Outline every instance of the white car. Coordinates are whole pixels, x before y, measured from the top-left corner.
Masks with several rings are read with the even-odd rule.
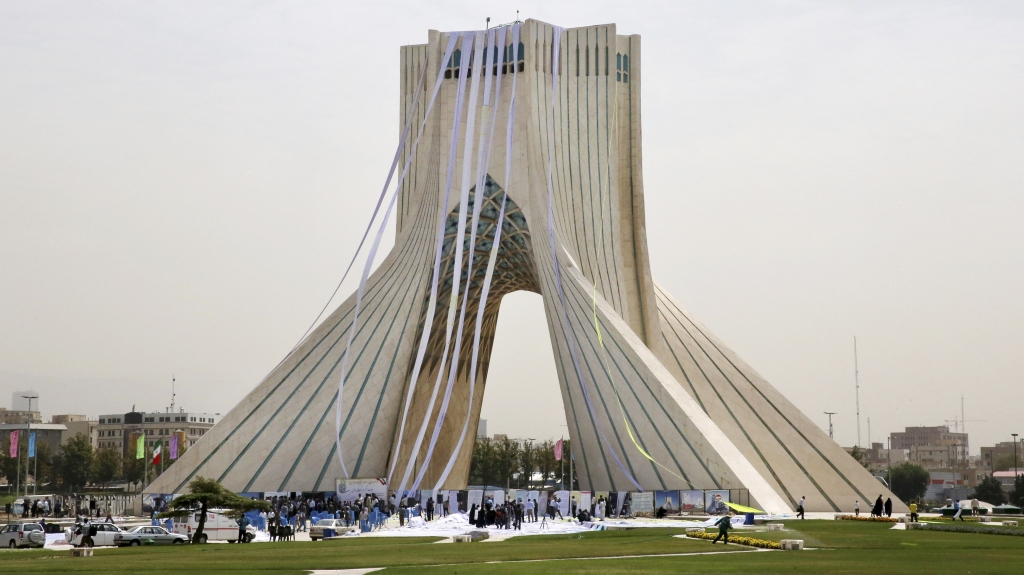
[[[144,543],[149,543],[158,545],[173,544],[181,544],[190,542],[186,536],[174,533],[170,533],[162,527],[158,526],[138,526],[127,531],[116,534],[114,538],[114,543],[119,546],[138,546]]]
[[[0,531],[0,546],[12,548],[25,547],[43,547],[45,544],[46,536],[41,525],[37,523],[27,522],[19,522],[10,524]]]
[[[309,534],[311,540],[316,541],[324,538],[324,529],[333,529],[336,533],[336,535],[340,535],[349,530],[354,530],[354,527],[346,527],[344,521],[340,519],[328,519],[320,519],[316,524],[310,527]]]
[[[92,523],[90,524],[81,525],[80,533],[76,533],[79,526],[65,531],[65,535],[69,544],[78,547],[82,545],[82,540],[90,525],[96,527],[96,535],[92,537],[93,541],[93,546],[97,547],[102,546],[112,546],[116,545],[115,537],[123,531],[114,524],[108,523]]]

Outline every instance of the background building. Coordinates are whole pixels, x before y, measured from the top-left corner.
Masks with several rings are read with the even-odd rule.
[[[10,410],[0,407],[0,424],[14,424],[37,423],[42,423],[41,414],[39,411],[16,410]]]
[[[30,433],[36,433],[36,439],[37,445],[46,444],[51,453],[56,453],[62,442],[63,434],[67,431],[65,425],[53,424],[32,423],[30,426],[27,424],[0,424],[0,444],[6,449],[9,443],[11,431],[20,430],[19,444],[26,447],[28,439]]]
[[[935,426],[933,427],[907,427],[904,432],[891,432],[890,437],[890,448],[896,450],[902,449],[909,451],[909,460],[928,468],[946,468],[964,466],[968,463],[967,452],[969,443],[967,433],[950,432],[948,426]]]
[[[11,406],[12,411],[31,411],[34,406],[36,411],[41,411],[39,400],[40,393],[32,390],[13,391]],[[34,396],[31,402],[26,396]]]
[[[122,414],[101,415],[96,425],[98,448],[115,448],[126,452],[134,448],[139,433],[144,433],[146,437],[147,447],[151,448],[157,440],[164,439],[164,444],[169,446],[172,435],[179,433],[179,449],[184,450],[193,445],[215,424],[220,414],[199,413],[182,411],[174,412],[169,411],[145,413],[135,411]]]
[[[997,462],[1002,458],[1013,458],[1015,452],[1014,448],[1015,442],[1011,441],[1000,442],[993,446],[981,447],[981,466],[990,472],[993,472]],[[1022,445],[1017,445],[1017,455],[1018,461],[1024,463]]]
[[[98,421],[94,419],[90,420],[87,416],[75,414],[52,415],[51,424],[63,424],[67,429],[61,441],[62,445],[66,443],[76,435],[81,434],[89,438],[90,443],[94,449],[98,447],[98,434],[97,429]]]

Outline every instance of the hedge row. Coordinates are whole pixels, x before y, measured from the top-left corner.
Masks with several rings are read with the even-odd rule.
[[[867,521],[878,522],[897,523],[899,518],[885,517],[874,517],[866,515],[865,516],[847,515],[843,515],[839,516],[839,520]]]
[[[776,541],[771,541],[753,538],[751,537],[730,535],[729,542],[742,545],[767,549],[781,549],[781,544]],[[687,532],[686,537],[708,540],[714,540],[718,534],[699,531],[697,532]]]
[[[917,528],[923,530],[963,533],[973,533],[1018,536],[1024,536],[1024,530],[1007,528],[985,527],[963,524],[943,525],[930,523],[926,523]]]

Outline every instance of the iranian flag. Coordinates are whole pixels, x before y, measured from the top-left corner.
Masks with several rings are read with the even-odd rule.
[[[153,456],[152,463],[155,467],[155,465],[159,465],[161,461],[162,449],[162,440],[158,439],[155,444],[153,450]]]
[[[562,458],[563,446],[563,442],[561,438],[554,444],[554,456],[556,461],[560,461]]]

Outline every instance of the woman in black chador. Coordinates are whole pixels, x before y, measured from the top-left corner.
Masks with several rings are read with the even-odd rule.
[[[877,517],[881,517],[883,513],[883,501],[881,495],[879,495],[874,505],[872,512],[872,516]]]

